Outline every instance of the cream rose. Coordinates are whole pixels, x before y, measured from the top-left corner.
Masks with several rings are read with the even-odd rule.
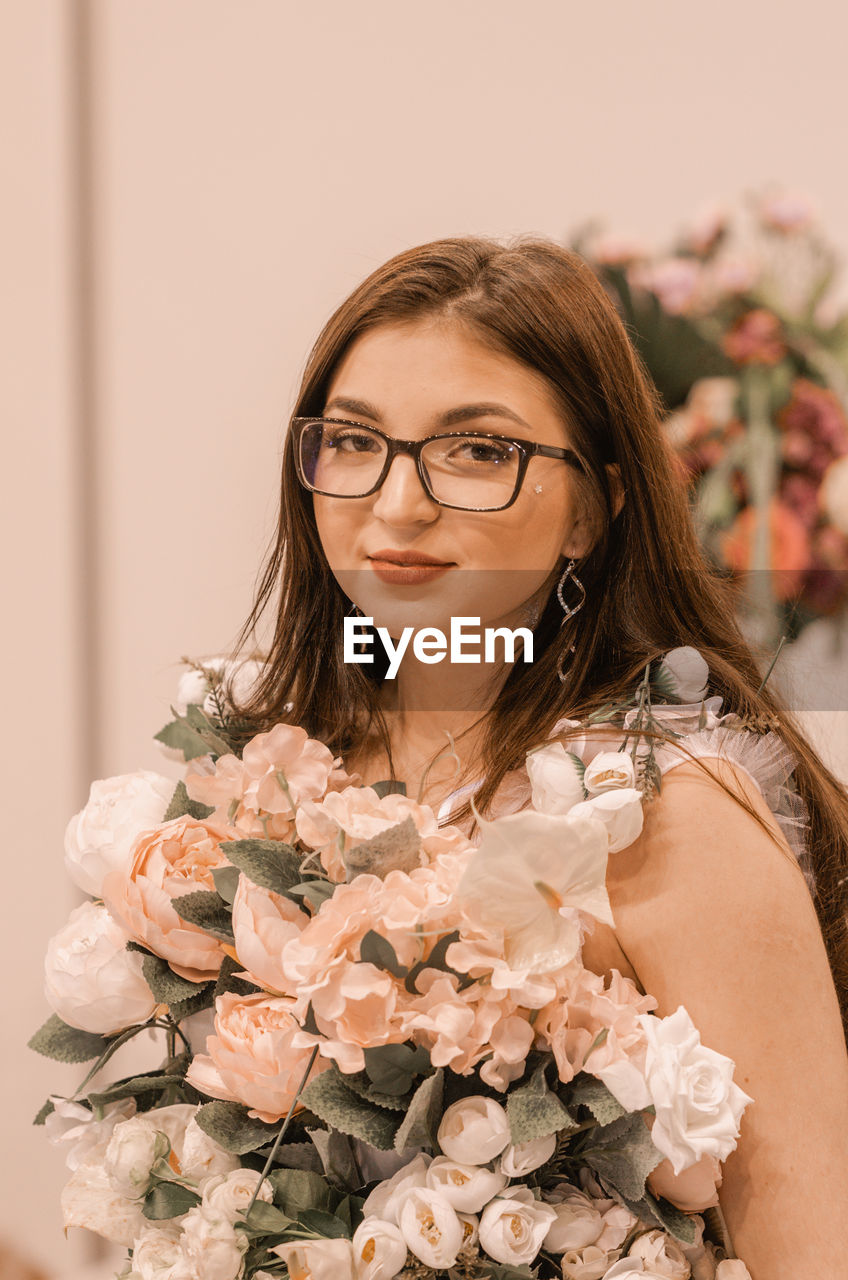
[[[103,1156],[115,1126],[135,1114],[136,1104],[134,1099],[124,1099],[105,1107],[101,1118],[97,1118],[94,1112],[86,1106],[52,1095],[54,1110],[46,1117],[45,1126],[48,1138],[52,1145],[64,1147],[66,1166],[73,1171],[85,1162],[93,1163]]]
[[[103,896],[111,912],[131,936],[168,962],[177,973],[191,981],[202,982],[214,977],[220,969],[224,953],[220,942],[201,928],[181,919],[176,908],[181,896],[199,890],[215,891],[212,870],[230,865],[220,847],[222,843],[239,838],[233,829],[184,816],[165,823],[136,841],[128,870],[110,872],[103,882]]]
[[[526,757],[526,767],[531,786],[531,802],[534,809],[545,814],[564,814],[569,812],[573,806],[584,799],[584,785],[581,775],[582,771],[574,755],[568,752],[562,742],[554,742],[546,746],[528,753]]]
[[[556,1147],[556,1135],[552,1134],[543,1138],[518,1144],[512,1144],[505,1149],[500,1158],[499,1165],[500,1171],[509,1178],[521,1177],[541,1167],[551,1158]]]
[[[153,1016],[158,1006],[143,975],[141,954],[126,951],[127,935],[102,903],[86,902],[73,910],[66,924],[49,942],[45,960],[45,995],[49,1004],[64,1022],[86,1031],[103,1035],[112,1035],[134,1024],[145,1022]]]
[[[627,1259],[641,1259],[647,1272],[672,1280],[688,1280],[691,1273],[689,1263],[678,1243],[664,1232],[659,1230],[651,1230],[637,1237],[628,1251]]]
[[[283,1258],[287,1266],[289,1280],[359,1280],[354,1269],[354,1250],[352,1241],[344,1239],[331,1239],[327,1238],[284,1243],[270,1248],[272,1252]]]
[[[152,1170],[157,1161],[168,1156],[171,1144],[166,1134],[161,1131],[145,1116],[135,1116],[115,1126],[104,1156],[104,1166],[114,1189],[130,1200],[144,1197],[149,1189]]]
[[[454,1209],[442,1195],[427,1187],[411,1187],[405,1194],[398,1213],[398,1226],[409,1249],[420,1261],[437,1270],[445,1270],[454,1265],[464,1237],[464,1229]]]
[[[240,1162],[238,1157],[228,1152],[207,1134],[197,1123],[196,1119],[192,1117],[185,1130],[180,1164],[182,1172],[185,1176],[199,1182],[216,1175],[229,1173],[240,1168]]]
[[[67,822],[64,838],[64,861],[67,872],[80,889],[96,898],[101,896],[104,877],[111,871],[126,869],[130,863],[133,844],[140,834],[161,825],[175,788],[172,781],[152,771],[142,770],[95,781],[91,784],[87,805]]]
[[[589,1245],[579,1250],[569,1250],[562,1256],[561,1263],[563,1280],[605,1280],[612,1273],[608,1268],[618,1260],[620,1251],[616,1250],[611,1252],[594,1245]]]
[[[699,702],[706,696],[709,679],[709,666],[698,650],[691,646],[681,646],[668,652],[659,665],[658,673],[669,681],[675,695],[681,703],[690,703]]]
[[[180,1233],[150,1226],[133,1242],[133,1272],[141,1280],[196,1280],[196,1274],[190,1260],[183,1251]]]
[[[182,1223],[183,1250],[193,1267],[193,1276],[209,1280],[237,1280],[242,1275],[244,1255],[248,1247],[248,1239],[244,1232],[236,1229],[228,1222],[221,1218],[209,1219],[202,1206],[196,1206],[187,1213]]]
[[[487,1164],[502,1152],[510,1142],[510,1132],[509,1123],[505,1109],[492,1099],[475,1095],[458,1100],[446,1109],[438,1129],[437,1138],[439,1146],[444,1155],[460,1164],[477,1165]]]
[[[443,1156],[434,1159],[427,1170],[426,1185],[437,1191],[458,1211],[476,1213],[507,1185],[508,1177],[504,1172],[496,1172],[487,1167],[461,1163]]]
[[[591,796],[619,788],[633,788],[635,784],[635,767],[631,756],[625,751],[605,751],[598,753],[586,767],[584,778],[584,785]]]
[[[749,1272],[744,1262],[738,1259],[724,1259],[718,1263],[715,1280],[752,1280]]]
[[[643,828],[644,816],[641,791],[631,787],[623,787],[613,790],[603,791],[574,806],[568,816],[599,819],[607,830],[608,852],[615,853],[631,845],[639,836]]]
[[[613,1203],[603,1211],[602,1231],[594,1243],[600,1248],[608,1250],[618,1249],[624,1242],[626,1238],[637,1224],[638,1218],[621,1204]]]
[[[488,1255],[500,1263],[518,1266],[532,1262],[538,1253],[556,1215],[552,1206],[536,1200],[529,1188],[519,1186],[510,1188],[487,1205],[480,1218],[479,1235],[481,1245]]]
[[[243,701],[264,671],[266,663],[253,659],[231,660],[221,654],[202,661],[202,666],[220,675],[224,684],[231,684],[234,699]],[[211,691],[212,685],[205,672],[192,669],[180,675],[173,709],[185,716],[188,704],[200,705],[207,716],[217,715],[217,703]]]
[[[408,1254],[407,1245],[399,1228],[396,1224],[376,1218],[366,1218],[354,1232],[352,1243],[356,1280],[392,1280],[405,1266]]]
[[[638,1015],[647,1038],[645,1073],[649,1102],[654,1105],[656,1113],[651,1135],[655,1145],[671,1162],[674,1173],[678,1174],[706,1155],[723,1161],[736,1146],[742,1111],[752,1099],[732,1082],[733,1060],[701,1045],[699,1034],[685,1008],[680,1005],[675,1013],[661,1019],[649,1014]]]
[[[248,1107],[252,1116],[274,1123],[287,1113],[298,1087],[311,1050],[292,1048],[292,1039],[300,1029],[291,1011],[293,1001],[285,997],[273,997],[260,993],[249,997],[227,992],[216,1000],[215,1035],[207,1039],[207,1055],[195,1055],[185,1078],[198,1091],[214,1098],[239,1102]],[[314,1076],[331,1065],[318,1057],[313,1067]]]
[[[376,1217],[396,1224],[398,1211],[408,1190],[414,1187],[424,1187],[427,1183],[427,1172],[432,1158],[424,1153],[420,1153],[398,1170],[389,1178],[382,1181],[372,1191],[363,1203],[363,1213],[366,1219]]]
[[[269,1204],[273,1199],[273,1188],[266,1178],[256,1192],[260,1174],[252,1169],[240,1167],[225,1173],[212,1176],[204,1185],[202,1195],[202,1205],[205,1216],[211,1220],[220,1218],[233,1224],[245,1212],[255,1192],[257,1199]]]
[[[603,1218],[592,1199],[576,1189],[564,1191],[562,1198],[550,1203],[555,1215],[544,1238],[544,1247],[552,1253],[559,1254],[582,1249],[597,1241],[603,1228]]]
[[[717,1188],[722,1184],[722,1175],[719,1161],[713,1156],[705,1155],[696,1163],[679,1174],[674,1173],[670,1160],[664,1159],[648,1176],[647,1183],[653,1194],[661,1196],[677,1207],[688,1212],[701,1212],[706,1208],[718,1205],[719,1201]]]

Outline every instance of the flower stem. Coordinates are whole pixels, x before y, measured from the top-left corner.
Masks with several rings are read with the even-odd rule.
[[[303,1076],[269,1154],[248,1205],[245,1214],[246,1219],[250,1213],[256,1200],[261,1186],[274,1161],[283,1137],[286,1132],[298,1101],[310,1074],[317,1055],[319,1046],[316,1044],[313,1048]]]

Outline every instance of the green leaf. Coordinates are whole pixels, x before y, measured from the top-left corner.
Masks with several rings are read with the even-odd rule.
[[[83,1063],[98,1057],[108,1049],[110,1041],[105,1037],[74,1028],[65,1023],[58,1015],[54,1014],[33,1034],[27,1046],[42,1055],[64,1063]]]
[[[400,822],[364,840],[345,852],[345,863],[348,867],[376,869],[381,861],[385,861],[389,868],[418,866],[418,859],[421,843],[421,836],[411,816],[409,815]]]
[[[313,1079],[306,1087],[302,1095],[303,1104],[327,1124],[351,1136],[357,1137],[380,1150],[392,1150],[397,1124],[396,1117],[361,1098],[345,1085],[341,1075],[336,1068],[329,1068]]]
[[[205,890],[198,890],[172,899],[172,905],[180,918],[227,942],[231,942],[234,938],[230,908],[217,893]]]
[[[256,985],[234,975],[243,972],[245,968],[229,955],[225,955],[219,973],[217,982],[214,989],[214,998],[223,994],[230,993],[241,995],[257,994],[258,989]]]
[[[232,754],[233,750],[232,744],[221,735],[219,727],[210,720],[199,704],[188,704],[184,718],[193,729],[204,738],[213,754],[218,755]],[[182,718],[172,706],[171,711],[180,719]]]
[[[528,1265],[518,1267],[491,1263],[487,1263],[486,1280],[535,1280],[536,1274]]]
[[[409,1100],[401,1096],[384,1093],[375,1088],[365,1070],[355,1073],[345,1073],[344,1080],[346,1086],[365,1100],[385,1109],[406,1113]]]
[[[178,1022],[206,1009],[213,1008],[215,1001],[215,992],[216,988],[214,983],[210,982],[201,987],[196,994],[180,1001],[172,1001],[169,1006],[169,1011],[172,1018]]]
[[[154,739],[175,750],[182,751],[186,763],[201,756],[209,754],[210,748],[204,739],[184,720],[175,720],[170,722],[154,735]]]
[[[368,785],[377,793],[380,799],[389,794],[400,794],[405,796],[407,793],[406,783],[396,780],[381,780]]]
[[[88,1095],[88,1099],[93,1107],[104,1106],[111,1102],[130,1097],[138,1097],[145,1094],[160,1093],[173,1085],[180,1086],[184,1083],[184,1074],[168,1074],[163,1073],[150,1073],[128,1078],[109,1085],[106,1089]]]
[[[33,1121],[33,1125],[44,1125],[47,1117],[56,1109],[52,1098],[48,1098],[38,1112]]]
[[[607,1125],[627,1114],[626,1110],[618,1101],[602,1081],[586,1073],[580,1073],[566,1089],[565,1093],[569,1106],[585,1106],[600,1125]]]
[[[444,1070],[440,1068],[421,1083],[413,1096],[405,1117],[395,1135],[395,1149],[401,1151],[408,1147],[421,1146],[435,1150],[437,1146],[436,1134],[443,1111],[443,1098]]]
[[[225,866],[212,869],[212,877],[217,891],[219,895],[227,905],[232,906],[238,886],[241,873],[237,867],[231,866]]]
[[[571,1130],[578,1127],[557,1095],[547,1086],[543,1064],[535,1070],[528,1082],[509,1092],[506,1106],[512,1140],[515,1144],[536,1140],[558,1132]]]
[[[244,1220],[248,1227],[263,1234],[280,1234],[293,1224],[293,1220],[275,1206],[260,1200],[256,1200],[253,1205],[248,1216]]]
[[[369,963],[397,977],[405,977],[407,973],[407,967],[401,964],[391,943],[385,938],[374,930],[369,930],[362,939],[360,945],[360,961]]]
[[[168,1219],[182,1215],[201,1202],[201,1197],[189,1188],[175,1182],[160,1182],[146,1196],[142,1210],[143,1215],[150,1220],[159,1220]]]
[[[325,1174],[333,1184],[344,1190],[352,1189],[356,1190],[361,1184],[361,1178],[356,1162],[349,1137],[334,1130],[308,1129],[308,1133],[321,1162]]]
[[[409,970],[405,980],[405,987],[411,994],[419,994],[417,987],[417,980],[421,973],[428,969],[434,969],[454,975],[459,979],[458,990],[462,990],[474,983],[475,979],[452,968],[446,961],[446,953],[448,948],[461,937],[459,930],[455,930],[440,939],[435,945],[427,958],[420,961]]]
[[[364,1050],[365,1071],[377,1090],[392,1096],[402,1096],[410,1091],[414,1078],[422,1075],[430,1069],[430,1059],[428,1051],[421,1046],[413,1047],[406,1044],[389,1044]]]
[[[314,1232],[322,1238],[350,1238],[351,1233],[348,1225],[334,1214],[311,1208],[301,1212],[299,1220],[303,1226]]]
[[[221,843],[220,848],[232,865],[240,870],[255,884],[276,893],[285,894],[301,880],[300,858],[293,847],[281,841],[256,838]]]
[[[195,1117],[199,1126],[228,1152],[238,1155],[243,1155],[274,1141],[279,1130],[279,1125],[269,1125],[249,1116],[247,1108],[236,1103],[221,1101],[213,1101],[200,1107]]]
[[[213,807],[205,805],[190,798],[184,781],[180,780],[177,784],[171,800],[163,818],[163,823],[185,815],[197,820],[202,820],[209,817],[214,811]]]
[[[581,1150],[580,1157],[609,1185],[615,1188],[632,1201],[642,1200],[645,1195],[646,1178],[663,1159],[662,1153],[656,1148],[640,1112],[627,1114],[592,1133],[590,1144]]]
[[[274,1189],[274,1203],[287,1215],[294,1219],[299,1218],[302,1213],[310,1209],[329,1209],[332,1202],[332,1191],[323,1175],[302,1170],[301,1169],[275,1169],[267,1175]]]
[[[318,911],[325,901],[332,897],[336,887],[334,883],[324,880],[316,879],[298,883],[287,892],[290,898],[303,898],[308,901],[314,913]]]
[[[170,1004],[185,1000],[197,995],[204,985],[192,982],[175,973],[163,958],[150,954],[146,954],[142,964],[143,974],[155,999],[162,1003]]]

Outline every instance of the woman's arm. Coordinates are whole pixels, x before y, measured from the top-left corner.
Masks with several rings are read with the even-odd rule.
[[[618,937],[646,989],[658,999],[660,1017],[685,1004],[706,1046],[735,1059],[735,1081],[753,1098],[742,1118],[739,1145],[726,1161],[720,1202],[736,1249],[756,1280],[821,1280],[848,1276],[848,1059],[836,995],[815,910],[802,875],[758,789],[746,774],[726,762],[710,759],[707,767],[744,794],[775,833],[782,847],[778,849],[752,817],[695,764],[679,765],[664,778],[661,796],[646,806],[645,828],[636,845],[610,858],[608,884]]]

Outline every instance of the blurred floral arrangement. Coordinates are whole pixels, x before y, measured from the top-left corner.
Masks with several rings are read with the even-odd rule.
[[[702,542],[712,562],[739,583],[741,614],[758,619],[756,638],[770,644],[784,633],[791,640],[812,620],[844,611],[848,594],[848,316],[831,296],[839,259],[820,231],[811,200],[800,194],[771,190],[747,196],[736,208],[712,207],[704,211],[665,253],[653,253],[634,240],[604,232],[598,224],[587,225],[572,237],[572,245],[589,262],[614,300],[667,408],[666,429],[691,499]]]

